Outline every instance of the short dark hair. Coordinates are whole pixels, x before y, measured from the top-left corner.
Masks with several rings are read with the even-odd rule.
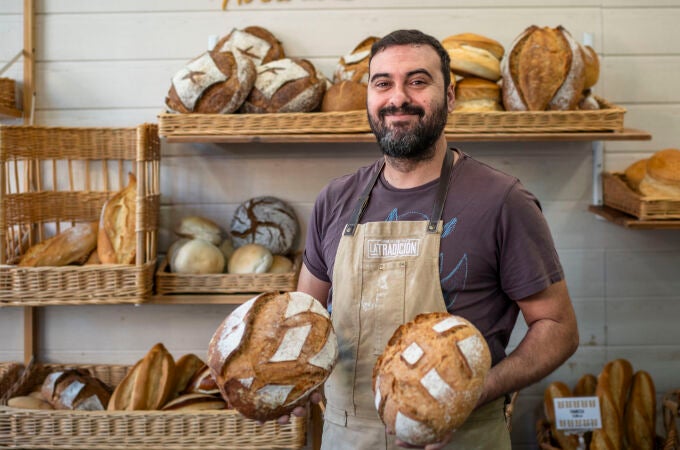
[[[375,54],[387,48],[394,46],[418,44],[430,45],[437,53],[440,58],[442,72],[445,84],[445,88],[448,88],[451,82],[450,59],[448,52],[439,41],[435,38],[418,30],[413,29],[409,30],[397,30],[390,33],[374,43],[371,48],[369,64]]]

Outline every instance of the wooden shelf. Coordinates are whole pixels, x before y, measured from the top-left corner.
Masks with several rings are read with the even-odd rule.
[[[517,142],[540,141],[612,141],[651,140],[651,134],[641,130],[626,128],[619,132],[552,132],[530,133],[489,132],[481,133],[447,133],[446,137],[449,142],[491,142],[512,141]],[[334,133],[332,134],[282,134],[260,135],[206,135],[194,134],[174,135],[162,138],[167,142],[174,143],[371,143],[376,141],[373,133]]]
[[[160,295],[155,295],[143,304],[174,304],[178,305],[191,304],[199,304],[203,305],[210,304],[241,304],[259,294],[256,293],[249,294],[182,294]]]
[[[18,118],[22,117],[23,113],[22,111],[14,108],[10,108],[5,106],[0,106],[0,116],[7,116],[11,117]]]
[[[641,220],[628,214],[606,206],[602,206],[590,205],[588,209],[591,212],[611,222],[626,228],[635,229],[680,229],[680,219],[668,219],[646,220]]]

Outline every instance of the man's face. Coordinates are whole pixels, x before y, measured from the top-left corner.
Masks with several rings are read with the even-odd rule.
[[[439,57],[434,49],[427,45],[406,45],[386,48],[373,56],[370,65],[367,106],[369,123],[383,152],[389,156],[414,160],[429,159],[434,151],[434,144],[441,134],[446,123],[448,113],[453,109],[453,88],[445,90]]]

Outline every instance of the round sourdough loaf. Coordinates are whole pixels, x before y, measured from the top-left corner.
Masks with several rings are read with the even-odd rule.
[[[252,60],[238,52],[226,52],[213,51],[204,53],[192,60],[172,77],[171,86],[165,101],[168,108],[172,111],[180,113],[230,113],[236,111],[242,104],[253,87],[257,74],[255,66]]]
[[[252,198],[239,205],[235,212],[230,225],[232,239],[235,249],[250,243],[259,244],[269,249],[272,254],[289,254],[295,246],[299,232],[299,222],[293,208],[282,200],[272,196],[261,196]]]
[[[222,394],[231,406],[248,418],[264,421],[280,417],[306,401],[309,395],[327,379],[337,359],[337,339],[332,326],[329,315],[323,305],[311,296],[301,292],[280,293],[268,292],[252,298],[235,309],[220,325],[211,339],[208,350],[208,364]]]
[[[366,110],[367,89],[366,85],[349,80],[345,80],[330,86],[326,91],[322,100],[321,109],[322,112]]]
[[[41,392],[44,399],[55,409],[98,411],[106,410],[111,394],[111,390],[107,385],[84,369],[69,369],[50,373],[43,382]]]
[[[333,83],[336,84],[345,81],[354,81],[366,85],[368,84],[369,64],[370,53],[372,45],[381,38],[370,36],[363,40],[348,54],[340,58],[333,75]]]
[[[312,63],[305,59],[293,58],[283,58],[257,67],[257,76],[253,87],[242,106],[241,110],[245,113],[273,113],[296,112],[309,112],[315,110],[320,104],[326,88],[326,80],[317,75],[317,70]]]
[[[180,240],[181,243],[175,248],[173,248],[170,257],[170,270],[175,273],[194,274],[211,274],[223,272],[226,263],[223,252],[216,246],[202,239],[190,239],[185,241]]]
[[[227,265],[227,272],[234,274],[265,273],[269,271],[273,263],[273,255],[269,249],[260,244],[250,243],[237,248],[232,254]]]
[[[395,331],[382,354],[376,362],[373,372],[373,388],[376,408],[388,431],[404,442],[420,446],[439,441],[462,424],[473,410],[482,392],[483,385],[491,363],[491,356],[483,335],[466,319],[443,312],[419,314],[412,321],[402,325]]]
[[[213,50],[217,52],[226,52],[237,53],[252,60],[255,66],[258,66],[276,60],[284,58],[285,54],[282,44],[270,31],[265,28],[257,26],[250,26],[243,29],[233,29],[229,34],[218,41]]]
[[[455,87],[455,105],[454,110],[460,112],[498,111],[502,111],[501,100],[501,92],[499,84],[482,78],[474,77],[465,77],[458,82]]]

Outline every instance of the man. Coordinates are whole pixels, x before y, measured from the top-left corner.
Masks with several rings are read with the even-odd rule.
[[[471,320],[485,336],[492,354],[492,366],[477,408],[463,426],[441,443],[429,445],[426,449],[511,449],[503,412],[505,395],[538,381],[563,363],[578,347],[578,333],[575,317],[553,241],[537,200],[516,179],[491,168],[456,150],[449,149],[443,132],[448,113],[454,108],[454,88],[450,85],[449,56],[437,40],[416,30],[397,30],[372,46],[367,103],[369,122],[385,158],[352,174],[333,180],[318,196],[310,222],[298,287],[328,306],[339,342],[339,360],[325,387],[326,402],[322,449],[380,449],[409,445],[387,435],[374,406],[371,382],[373,364],[396,328],[419,313],[445,310]],[[508,357],[504,350],[520,310],[528,325],[527,335]]]

